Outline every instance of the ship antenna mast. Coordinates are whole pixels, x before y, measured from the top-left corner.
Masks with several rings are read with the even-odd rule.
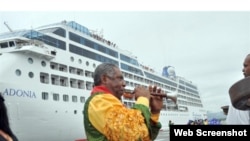
[[[6,22],[4,22],[5,26],[9,29],[10,32],[14,32],[13,31]]]

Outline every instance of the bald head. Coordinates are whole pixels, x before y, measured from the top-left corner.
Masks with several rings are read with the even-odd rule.
[[[243,70],[242,71],[244,76],[246,77],[250,76],[250,54],[248,54],[245,59],[243,63]]]

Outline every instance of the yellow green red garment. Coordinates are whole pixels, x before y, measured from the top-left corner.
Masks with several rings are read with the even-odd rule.
[[[109,92],[109,90],[102,86],[97,86],[92,89],[91,96],[87,100],[85,104],[83,112],[85,132],[88,140],[91,141],[149,141],[154,140],[157,136],[161,127],[160,121],[158,123],[159,114],[151,114],[149,108],[149,102],[147,98],[141,97],[138,98],[133,108],[131,109],[126,108],[119,99],[118,99]]]

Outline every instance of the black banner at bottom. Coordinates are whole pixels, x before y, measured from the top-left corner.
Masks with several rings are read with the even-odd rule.
[[[201,141],[201,139],[219,139],[221,140],[227,137],[227,138],[240,139],[240,141],[242,141],[249,140],[250,134],[250,125],[171,125],[170,128],[170,141],[177,141],[185,139],[186,140],[193,140],[191,141],[197,140]]]

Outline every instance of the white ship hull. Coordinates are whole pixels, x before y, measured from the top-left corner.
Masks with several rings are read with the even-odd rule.
[[[96,66],[102,62],[97,59],[92,59],[79,54],[74,49],[84,48],[86,50],[101,55],[101,58],[108,58],[116,61],[120,64],[131,66],[128,62],[122,61],[114,57],[111,57],[105,53],[96,51],[95,48],[89,48],[73,41],[69,39],[69,32],[79,35],[91,42],[95,42],[103,46],[116,52],[124,54],[130,57],[134,62],[136,58],[115,47],[110,47],[104,42],[88,36],[80,32],[65,26],[66,22],[59,24],[66,32],[65,38],[53,34],[47,31],[42,33],[56,39],[65,42],[65,49],[56,48],[49,42],[42,44],[32,39],[31,42],[26,38],[18,36],[14,36],[10,38],[4,38],[4,36],[0,36],[0,91],[6,100],[11,127],[20,141],[74,141],[86,138],[83,126],[83,117],[82,112],[85,100],[89,97],[93,82],[92,74]],[[163,126],[162,129],[167,130],[169,126],[168,123],[170,119],[175,124],[187,124],[188,120],[201,119],[206,119],[206,112],[202,107],[202,102],[198,92],[195,88],[196,86],[178,77],[174,79],[170,78],[166,78],[154,73],[150,69],[140,66],[133,66],[137,70],[133,73],[120,67],[123,73],[127,84],[127,88],[131,90],[137,85],[156,85],[162,88],[166,93],[177,92],[177,104],[165,99],[165,106],[160,115],[160,120]],[[51,25],[48,29],[57,29],[59,25]],[[151,74],[161,80],[159,81],[145,76],[151,76]],[[159,82],[161,81],[167,81],[170,85]],[[144,74],[138,75],[138,70]],[[55,42],[60,46],[62,42]],[[6,48],[5,43],[9,44]],[[182,88],[178,87],[183,84]],[[193,103],[188,101],[196,101]]]

